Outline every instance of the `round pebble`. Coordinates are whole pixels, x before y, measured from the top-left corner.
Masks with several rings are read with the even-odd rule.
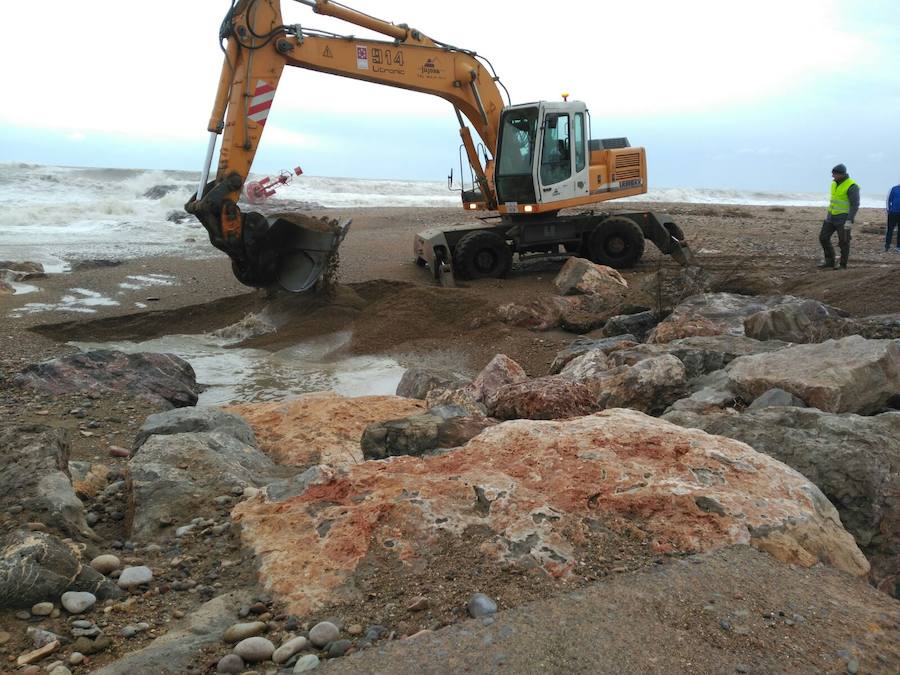
[[[68,661],[70,665],[78,665],[82,663],[85,659],[84,655],[79,652],[74,652],[68,656]]]
[[[49,671],[49,675],[72,675],[72,671],[63,665],[60,665]]]
[[[344,656],[352,646],[352,641],[345,639],[337,640],[328,644],[327,653],[329,658],[336,658]]]
[[[313,670],[318,667],[320,662],[318,656],[311,653],[300,658],[295,664],[292,673],[300,673]]]
[[[227,643],[236,643],[247,638],[261,635],[266,629],[266,624],[260,620],[255,622],[241,623],[234,624],[227,629],[223,635],[223,641]]]
[[[309,646],[309,642],[306,637],[300,636],[291,639],[285,642],[273,653],[272,660],[277,664],[281,664],[285,663],[297,653],[305,649]]]
[[[474,618],[478,618],[492,615],[497,612],[497,605],[491,598],[484,594],[480,593],[475,593],[470,599],[467,606],[468,613]]]
[[[11,634],[5,631],[0,631],[0,645],[2,645],[8,642],[11,638]]]
[[[120,568],[121,566],[121,561],[117,556],[110,554],[104,554],[96,557],[92,560],[90,564],[93,569],[102,574],[107,575]]]
[[[134,587],[149,583],[153,578],[153,574],[149,567],[145,566],[138,566],[134,567],[127,567],[123,569],[118,579],[118,584],[120,588],[126,589],[130,589]]]
[[[325,621],[317,624],[310,630],[309,639],[315,647],[323,647],[329,643],[338,639],[340,632],[336,625],[330,622]]]
[[[42,602],[36,604],[32,606],[31,610],[31,614],[37,616],[49,616],[52,612],[54,608],[53,603],[49,602]]]
[[[218,662],[216,672],[219,673],[235,675],[242,673],[245,669],[245,665],[243,659],[236,654],[230,654],[221,658]]]
[[[92,593],[86,592],[69,591],[64,593],[61,598],[61,603],[66,610],[73,614],[79,614],[85,612],[96,604],[97,600],[96,596]]]
[[[265,661],[271,658],[275,650],[273,643],[265,638],[256,636],[247,638],[239,642],[234,648],[234,653],[241,657],[246,662],[254,663],[258,662]]]

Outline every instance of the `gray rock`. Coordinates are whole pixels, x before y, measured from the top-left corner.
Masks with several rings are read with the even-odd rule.
[[[412,367],[405,371],[396,390],[396,396],[425,400],[429,392],[436,389],[459,389],[470,383],[469,379],[453,371],[416,367]]]
[[[120,632],[121,636],[126,638],[130,638],[149,629],[150,625],[145,622],[138,622],[140,623],[126,625]]]
[[[744,320],[744,329],[747,336],[762,340],[778,340],[795,343],[815,343],[852,334],[852,322],[846,320],[840,311],[815,300],[801,299],[796,302],[775,306],[747,316]]]
[[[576,339],[565,349],[558,352],[550,368],[550,374],[558,374],[573,359],[593,350],[599,350],[606,353],[625,346],[633,346],[640,341],[632,334],[625,334],[612,337],[598,338],[587,336],[583,336]]]
[[[630,408],[650,414],[660,414],[673,403],[684,396],[686,392],[686,369],[680,360],[668,354],[642,360],[632,366],[622,366],[592,378],[583,380],[595,393],[598,409],[611,408]]]
[[[316,669],[320,663],[319,657],[314,654],[308,654],[300,658],[295,664],[292,670],[292,673],[298,673],[307,672]]]
[[[272,660],[277,664],[283,664],[290,660],[294,655],[309,647],[311,643],[306,637],[298,636],[284,642],[272,655]]]
[[[361,446],[364,458],[376,460],[399,455],[419,455],[438,448],[451,448],[463,445],[486,428],[497,423],[489,418],[471,415],[466,409],[459,406],[446,405],[431,409],[425,413],[394,420],[390,420],[371,424],[365,429],[361,439]]]
[[[234,653],[241,657],[246,663],[256,663],[270,659],[275,650],[273,643],[267,639],[259,636],[254,636],[242,640],[235,645],[234,649]]]
[[[602,349],[593,349],[574,358],[565,365],[560,372],[560,374],[577,380],[589,377],[594,377],[603,373],[611,369],[612,367],[606,354]]]
[[[35,616],[48,616],[54,611],[54,606],[52,602],[42,602],[34,605],[31,609],[31,614]]]
[[[309,632],[309,639],[312,644],[317,647],[323,647],[333,641],[338,639],[340,635],[340,631],[336,625],[330,622],[324,621],[316,624]]]
[[[769,389],[780,388],[798,397],[811,406],[829,412],[853,412],[863,414],[879,412],[893,403],[900,402],[900,341],[886,340],[870,340],[857,336],[816,344],[798,345],[770,353],[742,357],[734,360],[726,368],[734,389],[744,400],[753,400]]]
[[[809,408],[764,408],[739,414],[730,411],[704,415],[681,412],[666,413],[664,419],[673,423],[736,439],[794,468],[814,483],[835,506],[846,529],[852,534],[872,565],[872,580],[883,590],[896,595],[900,558],[900,473],[900,412],[891,412],[869,417],[848,414],[836,415]]]
[[[219,673],[233,675],[238,675],[245,671],[245,664],[242,658],[236,654],[230,654],[221,658],[217,665],[216,672]]]
[[[222,638],[225,643],[236,643],[250,637],[258,636],[266,631],[267,625],[261,621],[253,621],[255,622],[238,623],[231,626],[226,630]]]
[[[345,655],[354,644],[348,639],[342,639],[331,642],[327,645],[327,652],[328,658],[338,658]]]
[[[240,606],[250,601],[250,595],[242,592],[235,592],[212,599],[180,621],[173,624],[166,633],[154,640],[145,648],[132,652],[100,669],[94,671],[93,675],[135,675],[139,673],[154,673],[167,671],[173,673],[189,672],[195,665],[197,655],[204,646],[219,644],[222,633],[228,626]]]
[[[38,425],[0,427],[0,511],[8,511],[15,506],[20,515],[19,521],[40,521],[64,536],[82,539],[95,537],[86,520],[83,504],[76,495],[68,473],[70,446],[69,433],[65,430]]]
[[[792,394],[776,387],[765,392],[752,402],[748,409],[753,411],[768,407],[783,407],[787,406],[804,408],[807,407],[805,402]]]
[[[900,312],[895,314],[877,315],[853,319],[851,331],[853,334],[857,334],[868,339],[896,339],[900,338]]]
[[[153,578],[152,570],[146,566],[134,566],[132,567],[125,567],[118,578],[118,587],[125,589],[130,589],[142,585],[150,583]]]
[[[179,408],[150,415],[144,422],[136,435],[132,450],[137,451],[150,436],[200,432],[218,432],[229,435],[245,445],[253,447],[258,447],[254,433],[250,427],[240,416],[212,407],[193,407],[189,408]]]
[[[270,458],[254,446],[246,445],[228,433],[215,431],[150,436],[129,461],[131,484],[131,498],[128,505],[132,537],[147,541],[161,535],[160,522],[186,522],[203,513],[214,509],[213,499],[235,487],[262,486],[281,477],[286,470],[277,468]]]
[[[67,591],[89,591],[102,600],[119,597],[121,593],[115,585],[91,568],[82,564],[74,547],[70,547],[51,535],[39,532],[13,531],[5,537],[0,548],[0,608],[27,608],[50,597],[55,598]]]
[[[97,602],[97,598],[94,594],[87,592],[69,591],[62,594],[61,599],[62,606],[71,614],[81,614],[94,606]]]
[[[57,640],[61,640],[61,637],[55,633],[41,628],[33,627],[28,627],[26,630],[26,634],[32,641],[35,648],[38,649]]]
[[[202,388],[197,384],[195,374],[190,364],[173,354],[139,353],[128,354],[112,350],[98,350],[66,356],[26,367],[13,381],[20,386],[27,387],[40,393],[55,396],[91,392],[138,398],[166,408],[190,406],[195,405]]]
[[[675,411],[702,413],[736,405],[740,399],[734,391],[726,371],[718,370],[690,381],[688,386],[691,391],[690,396],[678,400],[666,410],[666,414]]]
[[[633,365],[644,359],[669,354],[675,356],[685,365],[687,379],[693,379],[720,370],[736,358],[749,355],[773,352],[791,346],[787,343],[776,341],[765,342],[747,337],[728,335],[715,335],[711,336],[696,336],[673,340],[667,343],[657,344],[643,344],[615,351],[609,355],[610,365]]]
[[[479,618],[494,615],[498,610],[496,602],[486,595],[481,593],[474,593],[471,597],[467,605],[467,610],[470,616],[474,618]]]
[[[642,342],[650,331],[661,321],[659,317],[654,311],[649,310],[636,313],[619,315],[614,316],[609,319],[599,333],[605,337],[610,337],[630,334],[635,336],[639,342]]]
[[[651,331],[647,338],[649,343],[665,343],[675,339],[693,336],[728,335],[745,336],[744,319],[750,315],[782,305],[803,302],[802,299],[791,296],[750,296],[727,293],[701,293],[687,298],[677,305],[671,314]]]

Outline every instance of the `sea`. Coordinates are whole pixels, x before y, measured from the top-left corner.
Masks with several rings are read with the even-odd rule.
[[[47,272],[62,272],[71,260],[112,258],[121,259],[167,254],[201,257],[216,255],[198,222],[183,213],[183,204],[196,189],[197,172],[184,171],[65,167],[15,163],[0,164],[0,260],[32,260],[43,263]],[[458,193],[448,191],[445,181],[379,180],[302,175],[282,187],[274,199],[290,200],[312,207],[343,208],[366,207],[452,207],[460,205]],[[824,206],[824,195],[697,188],[657,188],[630,201],[649,201],[746,205]],[[880,200],[862,206],[883,207]]]

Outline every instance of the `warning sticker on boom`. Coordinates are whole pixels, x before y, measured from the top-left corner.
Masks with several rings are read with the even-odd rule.
[[[368,47],[364,46],[356,46],[357,58],[357,69],[369,69],[369,58]]]

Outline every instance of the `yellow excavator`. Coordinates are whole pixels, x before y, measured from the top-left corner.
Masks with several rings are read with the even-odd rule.
[[[454,275],[469,278],[504,276],[510,269],[514,254],[569,252],[618,268],[633,266],[642,256],[646,238],[684,265],[692,261],[682,230],[667,216],[645,211],[608,213],[583,210],[591,205],[648,191],[645,149],[630,146],[626,138],[591,139],[589,111],[583,102],[566,100],[513,105],[489,61],[475,52],[438,41],[407,25],[387,22],[329,0],[293,0],[320,13],[387,36],[389,40],[359,38],[283,23],[280,0],[233,0],[218,34],[225,55],[208,129],[209,144],[197,192],[185,206],[207,229],[212,244],[230,256],[235,276],[246,285],[260,287],[279,285],[292,292],[311,289],[348,231],[349,221],[332,225],[290,216],[267,217],[255,212],[243,213],[237,204],[258,148],[284,67],[289,65],[438,96],[451,103],[460,125],[461,153],[471,172],[471,189],[460,188],[463,205],[467,210],[495,212],[478,223],[421,232],[414,239],[414,257],[420,265],[430,267],[437,280],[452,285]],[[216,178],[208,180],[218,137],[222,136]]]

